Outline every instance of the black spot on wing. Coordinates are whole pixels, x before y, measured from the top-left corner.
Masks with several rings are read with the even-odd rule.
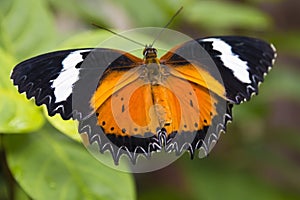
[[[193,107],[193,102],[190,98],[190,106]]]

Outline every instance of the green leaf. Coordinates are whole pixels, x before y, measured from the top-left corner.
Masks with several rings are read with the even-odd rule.
[[[124,1],[116,0],[90,1],[87,3],[83,3],[79,1],[67,0],[63,1],[59,0],[49,0],[58,10],[67,11],[77,17],[79,16],[84,19],[89,23],[97,23],[108,27],[115,28],[128,28],[131,24],[142,26],[158,26],[162,27],[169,21],[172,16],[181,5],[181,3],[173,0],[154,0],[150,1],[146,0],[135,1],[129,0],[122,0]],[[142,8],[148,8],[146,9],[140,9]]]
[[[15,64],[15,60],[12,55],[9,54],[2,49],[0,47],[0,64],[1,68],[0,79],[0,88],[3,89],[14,89],[12,82],[10,79],[11,70]]]
[[[15,185],[14,190],[14,199],[17,200],[30,200],[30,197],[25,193],[26,192],[21,189],[19,185]]]
[[[122,1],[115,1],[116,5],[117,5],[122,8],[124,8],[131,17],[136,24],[143,26],[164,26],[170,18],[170,17],[165,11],[163,8],[164,1],[158,1],[160,2],[154,1],[143,0],[137,1],[128,0],[124,0]],[[146,9],[141,9],[141,7],[144,8],[148,8]]]
[[[4,16],[5,16],[12,4],[12,1],[10,0],[1,0],[0,3],[0,21],[2,21]]]
[[[281,32],[277,31],[271,33],[273,34],[269,35],[269,38],[271,38],[271,41],[274,41],[275,45],[279,52],[279,56],[287,54],[290,56],[292,56],[299,57],[300,45],[299,46],[300,41],[299,34],[300,36],[300,32],[299,30],[289,31],[286,30]]]
[[[7,153],[7,159],[10,170],[17,181],[26,192],[32,199],[47,200],[60,199],[64,200],[83,199],[95,199],[120,200],[135,199],[135,192],[133,180],[131,175],[122,172],[116,171],[103,165],[88,153],[82,145],[73,141],[61,134],[51,127],[47,126],[37,133],[22,135],[10,135],[5,137],[3,142]]]
[[[293,66],[285,65],[276,65],[275,63],[275,66],[268,76],[266,81],[262,85],[265,89],[264,96],[265,94],[266,98],[273,99],[279,98],[288,97],[289,99],[300,100],[300,91],[299,78],[299,74],[297,70],[293,69],[292,70]]]
[[[242,4],[233,3],[220,1],[191,1],[186,7],[189,13],[183,16],[187,17],[191,21],[196,23],[210,30],[216,30],[234,28],[252,29],[257,30],[263,30],[268,28],[271,24],[269,17],[265,14],[257,9],[253,7]]]
[[[112,37],[113,35],[110,33],[106,31],[101,30],[97,30],[95,31],[89,31],[81,32],[77,34],[62,42],[58,47],[59,49],[81,48],[95,47],[108,38]]]
[[[0,43],[3,48],[7,51],[14,55],[19,59],[22,59],[31,56],[44,50],[48,48],[53,45],[55,37],[54,26],[53,20],[49,9],[43,0],[38,1],[34,0],[30,0],[24,1],[14,0],[11,4],[11,6],[7,14],[0,25],[1,32],[0,37]]]
[[[37,130],[42,126],[44,122],[44,118],[39,109],[31,102],[26,99],[24,95],[21,95],[14,91],[0,89],[0,133],[24,133]]]
[[[74,23],[78,23],[78,20],[85,20],[87,25],[94,23],[103,25],[107,25],[111,23],[115,24],[119,24],[120,20],[124,22],[124,19],[113,17],[116,12],[120,15],[120,11],[123,11],[115,5],[111,5],[111,1],[91,1],[84,3],[81,2],[83,1],[65,0],[64,1],[58,0],[48,0],[52,5],[57,10],[64,13],[65,14],[69,14],[69,20],[74,21]],[[126,16],[121,14],[122,18],[127,18]]]
[[[59,114],[57,114],[51,117],[48,114],[46,106],[43,106],[43,110],[48,121],[58,130],[76,141],[81,142],[82,140],[79,133],[78,132],[78,125],[77,121],[73,120],[63,120]]]

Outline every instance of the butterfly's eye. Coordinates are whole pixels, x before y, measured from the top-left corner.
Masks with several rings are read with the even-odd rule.
[[[144,57],[147,58],[156,58],[157,56],[157,50],[155,48],[147,47],[149,48],[146,47],[143,52]]]
[[[147,49],[146,47],[143,51],[143,56],[146,57],[147,53]]]

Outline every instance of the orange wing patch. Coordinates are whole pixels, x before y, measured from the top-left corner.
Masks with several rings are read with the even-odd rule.
[[[155,134],[158,123],[156,116],[153,110],[153,103],[151,95],[151,88],[149,84],[143,84],[142,80],[138,80],[121,89],[115,93],[108,99],[99,108],[96,112],[99,113],[98,120],[99,124],[104,130],[105,134],[114,134],[120,136],[135,136],[139,135],[144,136],[145,133],[150,133]]]
[[[221,97],[225,98],[225,89],[222,83],[221,83],[212,76],[205,70],[198,66],[194,65],[190,63],[191,64],[182,65],[178,65],[171,68],[175,69],[171,71],[171,74],[175,76],[189,81],[208,89],[216,94]]]
[[[99,86],[96,91],[91,100],[91,104],[93,108],[98,108],[115,92],[126,86],[128,84],[134,81],[139,78],[139,77],[137,72],[138,68],[134,68],[129,71],[116,71],[118,70],[113,71],[108,74],[105,74],[105,78],[100,81]]]
[[[98,118],[98,123],[104,130],[105,134],[114,134],[120,136],[138,136],[136,135],[145,136],[148,132],[152,135],[156,135],[158,129],[165,127],[169,130],[169,133],[178,128],[180,121],[181,112],[179,103],[175,95],[169,89],[159,85],[152,86],[151,84],[146,84],[140,79],[138,79],[115,92],[101,105],[97,104],[94,104]],[[95,101],[98,103],[101,101]]]
[[[170,76],[167,83],[170,90],[174,92],[174,95],[178,101],[179,106],[173,104],[172,113],[172,119],[177,119],[173,126],[172,132],[178,132],[179,134],[182,132],[192,132],[204,129],[205,126],[211,125],[211,120],[217,113],[215,106],[217,102],[216,98],[212,94],[207,88],[174,76]],[[171,132],[167,129],[169,134]],[[176,112],[173,111],[176,110]]]

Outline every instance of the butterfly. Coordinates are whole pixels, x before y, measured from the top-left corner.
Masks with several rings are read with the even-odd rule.
[[[87,133],[90,144],[97,143],[100,152],[110,151],[116,164],[122,154],[126,154],[135,164],[137,156],[141,154],[150,157],[152,152],[164,150],[168,152],[172,151],[179,155],[188,150],[193,159],[197,150],[204,152],[205,156],[210,152],[220,136],[220,132],[225,131],[227,122],[232,120],[232,107],[250,99],[253,94],[258,94],[258,87],[272,67],[276,56],[276,51],[273,45],[259,39],[241,36],[220,36],[195,39],[176,46],[160,58],[157,57],[157,50],[152,45],[146,46],[143,51],[143,59],[124,51],[106,48],[96,48],[74,49],[52,52],[37,56],[24,61],[15,66],[12,72],[11,77],[13,84],[17,86],[20,93],[26,93],[27,99],[34,98],[37,105],[45,104],[50,116],[60,114],[64,120],[75,119],[79,121],[79,133]]]

